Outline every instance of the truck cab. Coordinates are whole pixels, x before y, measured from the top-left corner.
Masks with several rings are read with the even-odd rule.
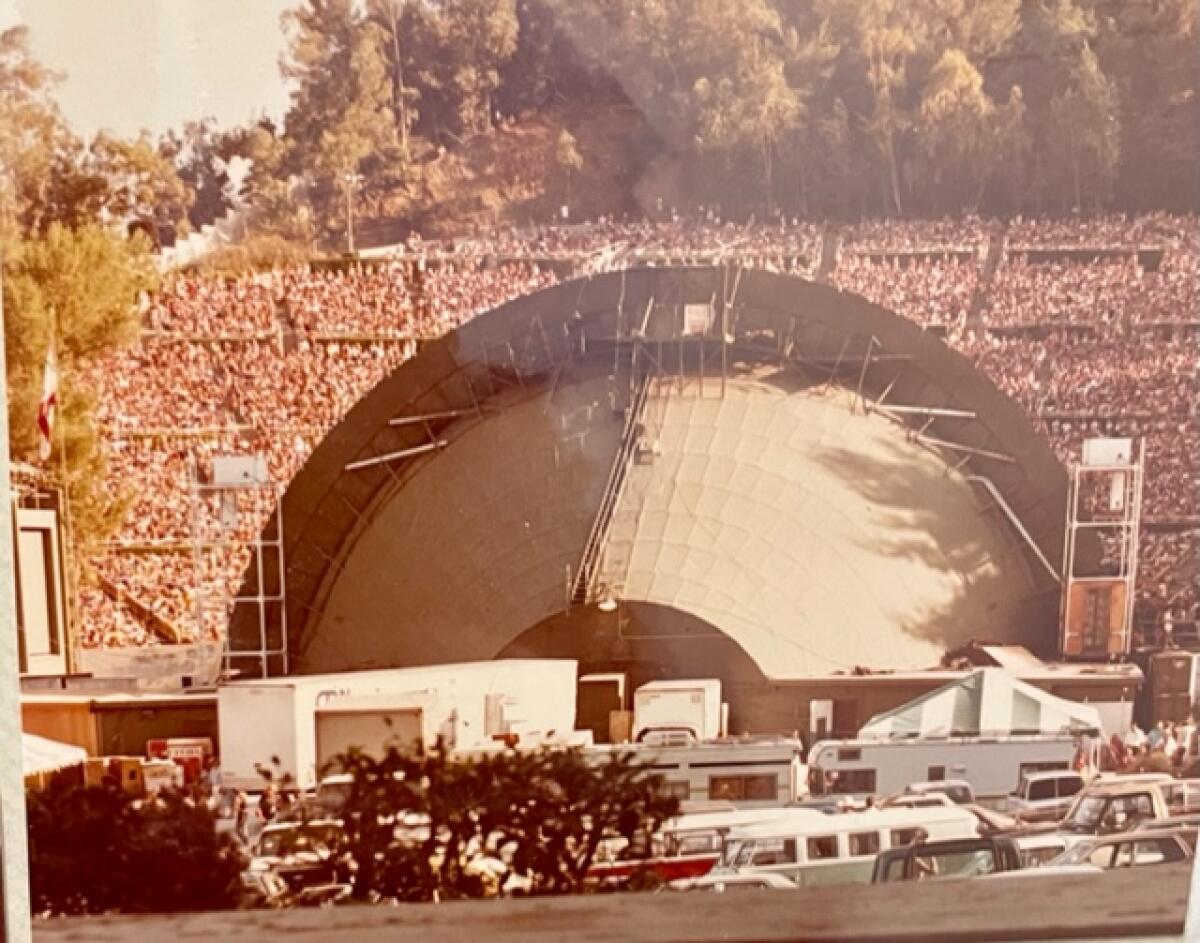
[[[1102,835],[1126,830],[1143,821],[1156,820],[1189,811],[1188,801],[1194,794],[1190,781],[1179,781],[1165,774],[1146,774],[1098,780],[1080,792],[1059,824],[1060,830],[1077,835]]]
[[[929,842],[916,842],[882,851],[876,857],[870,883],[885,883],[926,880],[938,878],[965,878],[1021,869],[1022,865],[1021,851],[1014,839],[1008,836],[993,835],[985,837]]]

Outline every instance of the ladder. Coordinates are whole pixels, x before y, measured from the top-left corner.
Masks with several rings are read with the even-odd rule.
[[[646,375],[638,379],[627,414],[620,444],[612,465],[603,496],[586,543],[572,584],[571,605],[583,605],[587,603],[594,586],[617,506],[619,502],[642,430],[642,419],[648,398],[650,377]]]

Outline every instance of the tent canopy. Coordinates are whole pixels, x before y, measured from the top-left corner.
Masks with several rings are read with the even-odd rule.
[[[22,733],[22,760],[23,776],[29,776],[52,772],[68,767],[84,763],[87,758],[87,751],[80,747],[55,741],[27,733]]]
[[[934,737],[985,734],[1047,734],[1067,731],[1093,733],[1102,727],[1099,712],[1093,707],[1059,698],[1015,678],[1000,668],[982,668],[962,679],[946,685],[894,709],[872,717],[860,731],[860,736],[881,738]]]

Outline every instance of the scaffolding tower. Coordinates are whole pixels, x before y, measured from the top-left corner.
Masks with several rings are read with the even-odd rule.
[[[191,480],[192,545],[195,582],[195,639],[202,640],[218,634],[223,643],[222,670],[224,677],[269,677],[288,673],[288,649],[282,516],[272,512],[279,507],[283,488],[269,476],[265,455],[214,455],[209,469],[193,464]],[[235,646],[229,627],[236,610],[249,607],[259,630]],[[248,553],[243,577],[236,588],[228,584],[229,564]]]
[[[1143,479],[1143,444],[1128,438],[1101,438],[1084,440],[1080,462],[1072,464],[1068,487],[1060,623],[1061,651],[1065,657],[1087,660],[1106,660],[1125,656],[1131,649],[1135,582],[1137,572]]]

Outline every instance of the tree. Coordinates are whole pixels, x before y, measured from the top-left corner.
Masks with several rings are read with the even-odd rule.
[[[146,241],[139,235],[132,239],[95,225],[72,229],[54,222],[43,235],[32,235],[16,244],[4,260],[4,327],[8,353],[10,445],[16,457],[34,462],[37,448],[35,419],[47,349],[54,337],[59,368],[60,386],[54,459],[48,470],[54,478],[65,473],[63,485],[70,503],[76,549],[84,548],[116,531],[127,503],[124,495],[111,493],[105,485],[105,460],[93,419],[95,403],[94,372],[106,356],[135,339],[138,328],[136,303],[140,293],[153,289],[158,281]]]
[[[388,67],[391,78],[391,94],[390,101],[402,156],[406,162],[411,158],[410,137],[413,127],[419,115],[416,109],[420,101],[420,90],[405,79],[410,56],[406,41],[413,26],[413,17],[409,0],[369,0],[368,7],[372,21],[379,25],[386,39],[385,47]]]
[[[207,117],[200,120],[186,122],[178,133],[171,131],[162,136],[157,145],[159,154],[174,166],[179,179],[192,195],[192,202],[187,214],[190,224],[196,228],[211,223],[224,215],[232,205],[229,192],[231,184],[226,161],[222,154],[224,147],[224,135],[218,130],[215,119]]]
[[[654,831],[678,810],[678,801],[661,793],[661,779],[629,754],[615,754],[601,762],[590,761],[577,749],[546,749],[523,752],[511,751],[465,759],[453,758],[441,745],[426,753],[402,753],[394,749],[377,759],[353,749],[335,763],[354,779],[343,814],[351,856],[357,864],[356,896],[416,900],[487,896],[499,890],[481,861],[505,859],[509,873],[527,880],[534,894],[560,894],[580,891],[601,839],[612,836],[634,837]]]
[[[33,910],[48,915],[175,912],[229,909],[238,905],[242,858],[231,835],[218,836],[212,812],[175,792],[165,792],[140,802],[116,785],[82,788],[60,776],[43,792],[27,792],[30,881]]]
[[[488,132],[492,126],[493,99],[500,82],[501,69],[516,50],[519,25],[516,13],[515,0],[446,0],[440,7],[442,50],[450,80],[443,85],[454,89],[460,126],[465,133]]]
[[[583,158],[579,153],[576,139],[565,127],[560,132],[556,142],[555,155],[556,164],[564,170],[565,185],[564,189],[565,195],[564,204],[569,206],[571,197],[571,186],[572,174],[582,169],[584,164]]]
[[[391,104],[391,88],[383,47],[383,32],[378,24],[368,19],[353,0],[309,0],[299,8],[284,13],[283,20],[289,44],[281,66],[283,75],[296,85],[285,121],[286,169],[306,179],[306,195],[321,226],[329,233],[339,228],[341,202],[348,178],[361,172],[365,161],[374,156],[385,166],[401,159]]]
[[[162,155],[147,133],[128,141],[101,130],[88,148],[87,163],[93,174],[105,182],[99,206],[86,208],[82,215],[91,219],[105,217],[126,223],[144,221],[179,231],[186,227],[187,215],[194,195],[180,178],[170,160]]]
[[[1021,86],[1014,86],[1010,89],[1008,99],[996,112],[993,138],[992,175],[995,182],[1000,205],[1021,209],[1028,195],[1030,176],[1029,166],[1032,141],[1028,126],[1027,111]]]
[[[935,199],[948,195],[958,209],[977,206],[990,172],[998,141],[994,105],[983,89],[983,77],[959,49],[945,51],[930,72],[919,108],[919,128],[921,145],[933,165],[932,183],[935,189]]]
[[[234,128],[221,136],[221,157],[227,164],[236,158],[244,161],[247,168],[242,178],[237,196],[249,207],[250,230],[254,236],[278,239],[309,247],[315,235],[312,212],[304,195],[303,176],[288,172],[289,148],[287,141],[270,120],[264,119],[246,126]]]
[[[1052,98],[1050,109],[1054,131],[1050,139],[1050,153],[1065,168],[1069,168],[1075,209],[1082,209],[1085,190],[1083,181],[1088,180],[1092,200],[1097,206],[1109,197],[1120,157],[1119,99],[1113,83],[1105,76],[1093,51],[1086,44],[1081,51],[1066,88]]]
[[[47,223],[47,193],[52,183],[55,160],[62,147],[73,140],[50,92],[60,77],[34,60],[28,48],[28,28],[19,26],[0,32],[0,242],[22,230],[39,228]]]

